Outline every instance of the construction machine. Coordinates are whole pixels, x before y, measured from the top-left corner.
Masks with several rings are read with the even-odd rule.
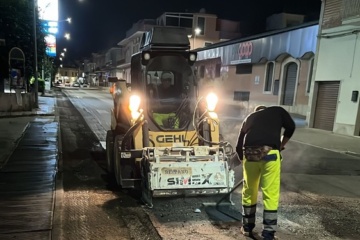
[[[229,168],[228,161],[233,149],[229,143],[221,141],[219,119],[215,111],[218,98],[214,92],[210,92],[205,96],[200,96],[194,67],[197,53],[190,50],[190,43],[186,29],[174,27],[162,27],[158,26],[143,35],[139,52],[131,56],[131,82],[117,78],[111,91],[115,103],[111,113],[111,128],[107,133],[106,141],[107,169],[109,173],[114,175],[118,185],[123,188],[140,188],[142,201],[149,207],[153,207],[153,198],[183,195],[187,196],[210,195],[226,195],[230,192],[234,184],[234,172]]]

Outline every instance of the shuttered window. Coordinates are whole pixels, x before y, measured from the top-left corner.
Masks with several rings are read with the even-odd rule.
[[[264,91],[266,92],[270,92],[272,88],[273,77],[274,73],[274,63],[272,62],[268,62],[270,63],[267,63],[266,71],[265,82]]]
[[[292,106],[294,102],[294,98],[296,85],[297,79],[297,71],[298,67],[296,63],[292,62],[287,65],[285,69],[286,73],[284,81],[284,88],[282,101],[282,105]]]

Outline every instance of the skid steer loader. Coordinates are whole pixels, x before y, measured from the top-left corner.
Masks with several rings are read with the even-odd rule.
[[[233,150],[229,143],[220,141],[219,120],[215,110],[218,98],[215,93],[209,92],[207,96],[198,96],[197,83],[193,66],[196,60],[197,53],[190,51],[190,44],[186,30],[182,28],[164,27],[156,27],[143,35],[140,51],[131,57],[131,83],[117,79],[111,91],[114,102],[111,120],[111,128],[107,133],[106,141],[107,163],[107,169],[109,173],[114,175],[118,185],[123,188],[140,188],[143,202],[149,207],[153,206],[152,198],[182,195],[189,196],[223,194],[229,193],[234,185],[234,172],[228,167],[228,159]],[[163,81],[167,81],[168,88],[162,88]]]

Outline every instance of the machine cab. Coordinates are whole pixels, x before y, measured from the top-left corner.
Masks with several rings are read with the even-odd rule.
[[[140,52],[132,56],[132,80],[131,87],[134,92],[138,91],[142,96],[142,107],[144,111],[144,115],[148,117],[150,130],[167,131],[183,131],[188,128],[191,122],[196,96],[196,81],[192,65],[196,59],[196,53],[189,51],[190,45],[186,34],[184,34],[185,29],[179,28],[174,28],[154,27],[152,31],[144,35]]]

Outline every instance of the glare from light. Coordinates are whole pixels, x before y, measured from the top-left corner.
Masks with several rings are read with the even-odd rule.
[[[63,66],[61,63],[60,65],[61,69]]]
[[[139,110],[140,104],[140,97],[136,95],[132,95],[130,98],[129,107],[130,111],[133,112],[137,112]]]
[[[63,49],[65,53],[67,50],[67,48],[66,48]]]
[[[201,29],[198,27],[194,30],[196,35],[199,35],[201,33]]]
[[[65,53],[63,51],[60,55],[64,57],[65,57]]]
[[[58,59],[61,61],[64,59],[61,57]]]
[[[69,17],[65,20],[69,23],[71,23],[71,18]]]
[[[216,94],[214,93],[209,93],[206,98],[207,107],[208,111],[212,112],[215,111],[216,106],[218,102],[218,98]]]
[[[67,33],[63,36],[68,40],[70,39],[70,35],[71,34]]]

